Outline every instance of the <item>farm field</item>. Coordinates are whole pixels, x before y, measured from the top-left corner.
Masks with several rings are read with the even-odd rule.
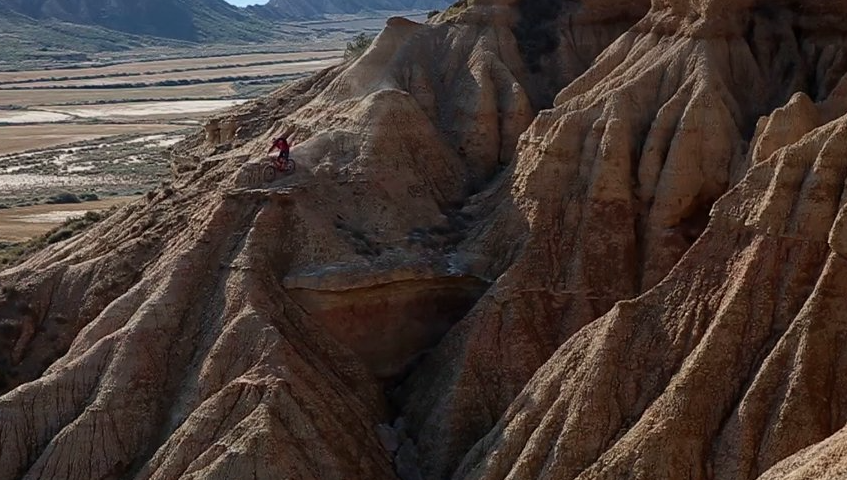
[[[53,221],[38,222],[27,216],[36,211],[39,219],[49,219],[52,212],[76,211],[56,199],[83,195],[88,199],[108,199],[142,194],[170,179],[168,150],[216,112],[248,101],[259,94],[277,88],[287,81],[342,61],[343,51],[327,51],[222,55],[212,57],[139,61],[89,68],[10,72],[0,72],[0,234],[7,242],[12,235],[17,239],[42,233],[56,225]],[[20,89],[14,89],[9,82],[19,82]],[[173,82],[174,86],[161,86],[162,82]],[[226,77],[234,78],[224,81],[213,81]]]
[[[159,123],[93,124],[76,124],[62,123],[44,125],[38,124],[10,126],[0,126],[0,155],[6,155],[79,142],[83,142],[115,136],[130,134],[140,135],[173,131],[186,128],[185,126]],[[11,159],[0,157],[0,172]]]
[[[130,101],[184,99],[219,99],[234,96],[236,91],[231,82],[223,82],[169,87],[148,87],[113,89],[108,88],[98,89],[60,89],[0,90],[0,106],[22,107],[60,105],[68,105]]]
[[[0,89],[23,88],[52,88],[85,87],[158,85],[164,82],[183,81],[197,82],[228,78],[232,77],[241,79],[253,77],[260,77],[290,75],[309,73],[329,67],[338,62],[340,57],[269,64],[246,65],[235,67],[184,70],[173,72],[108,76],[93,78],[78,78],[66,80],[51,80],[22,83],[13,83],[0,85]]]
[[[343,51],[337,50],[323,51],[237,55],[194,58],[161,60],[157,61],[133,62],[90,68],[43,70],[8,72],[0,72],[0,84],[17,83],[27,81],[100,76],[140,74],[196,69],[202,70],[230,66],[237,66],[261,63],[280,63],[339,58],[343,55]]]
[[[60,205],[37,205],[12,209],[0,210],[0,242],[19,242],[43,234],[60,225],[69,218],[81,216],[88,212],[97,212],[107,210],[115,206],[125,205],[139,197],[133,196],[127,197],[116,197],[100,200],[81,203]]]
[[[142,102],[116,103],[93,105],[71,106],[57,106],[46,108],[47,112],[63,115],[68,119],[76,118],[83,119],[122,119],[143,118],[147,120],[157,120],[180,119],[197,115],[210,113],[244,103],[247,100],[178,100],[176,101]],[[4,118],[0,113],[0,123]]]
[[[0,155],[131,133],[144,134],[174,130],[202,123],[203,119],[218,110],[233,106],[280,85],[285,79],[303,75],[339,62],[344,52],[337,50],[326,51],[221,55],[211,57],[141,61],[89,68],[11,72],[0,72],[0,83],[12,81],[34,81],[20,84],[25,89],[11,89],[9,84],[0,85]],[[129,88],[61,88],[72,86],[126,87],[129,82],[139,85]],[[208,82],[221,77],[238,77],[240,81]],[[198,83],[189,85],[159,86],[157,82]],[[45,80],[50,78],[66,78],[66,80]]]
[[[284,81],[322,69],[341,61],[342,51],[317,51],[280,54],[260,54],[209,57],[205,68],[199,58],[193,58],[130,63],[91,68],[0,73],[0,77],[8,80],[24,78],[37,81],[26,83],[0,85],[0,149],[5,153],[16,151],[28,143],[15,140],[8,126],[78,125],[105,124],[110,131],[119,131],[115,123],[161,123],[196,124],[215,111],[236,105],[278,86]],[[191,83],[187,85],[161,86],[162,83]],[[42,80],[60,75],[65,80]],[[40,142],[35,148],[46,147],[45,142]],[[79,139],[91,139],[86,134]]]

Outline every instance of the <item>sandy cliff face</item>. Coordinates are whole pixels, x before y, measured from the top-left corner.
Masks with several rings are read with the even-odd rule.
[[[0,277],[0,478],[215,478],[604,478],[806,478],[839,472],[843,425],[840,322],[846,297],[843,233],[847,97],[844,7],[828,2],[629,1],[539,2],[492,0],[457,4],[426,26],[394,18],[364,56],[229,112],[175,151],[175,182],[114,215],[82,237],[51,247]],[[297,174],[264,183],[260,170],[269,141],[282,133],[293,138]]]
[[[678,478],[682,471],[691,478],[753,479],[793,453],[828,438],[844,425],[844,386],[835,372],[844,367],[838,339],[843,335],[843,311],[847,295],[842,247],[847,116],[818,126],[810,125],[805,135],[757,163],[742,182],[716,204],[707,231],[663,282],[637,299],[618,303],[610,312],[570,338],[538,372],[495,427],[465,459],[455,478]],[[799,119],[817,109],[800,96],[788,108]],[[802,462],[816,453],[808,453],[777,468],[785,471],[802,470]],[[781,478],[773,471],[764,478]]]
[[[654,4],[649,14],[608,48],[585,74],[560,92],[554,109],[541,112],[521,140],[511,174],[480,201],[480,208],[489,209],[488,220],[466,247],[484,255],[514,258],[492,288],[414,376],[402,394],[408,401],[407,411],[419,426],[421,447],[430,453],[431,470],[437,477],[448,474],[464,449],[489,430],[535,371],[563,341],[623,299],[635,297],[662,280],[703,231],[713,202],[742,178],[752,161],[783,144],[792,142],[823,120],[815,113],[797,119],[794,114],[775,114],[764,132],[753,140],[759,116],[788,101],[799,89],[822,101],[832,92],[845,69],[843,36],[828,30],[802,29],[812,18],[808,7],[756,6],[729,6],[735,13],[727,20],[679,16],[679,5]],[[799,107],[813,110],[810,98],[801,98]],[[503,231],[512,233],[500,242]]]

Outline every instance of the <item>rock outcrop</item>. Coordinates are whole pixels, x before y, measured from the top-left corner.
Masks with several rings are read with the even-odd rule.
[[[810,122],[806,133],[757,163],[742,182],[716,204],[707,230],[664,281],[637,299],[618,303],[611,311],[570,338],[538,372],[495,427],[466,458],[454,478],[473,479],[536,478],[688,478],[745,479],[768,478],[837,478],[839,431],[847,421],[847,389],[837,372],[846,367],[839,342],[847,332],[847,258],[845,254],[845,180],[847,176],[847,115],[818,127]],[[817,111],[807,98],[797,97],[785,110],[774,114],[767,124],[778,126],[786,111]],[[812,445],[796,457],[780,461]],[[841,101],[841,111],[847,114],[847,103]]]
[[[783,142],[795,140],[823,119],[776,115],[751,155],[746,155],[760,116],[787,102],[795,92],[806,91],[818,102],[828,97],[845,71],[845,35],[823,27],[834,12],[814,10],[819,4],[783,5],[728,2],[722,9],[707,1],[689,8],[655,1],[650,14],[612,44],[587,72],[557,95],[555,108],[541,112],[521,140],[510,174],[471,204],[486,218],[461,247],[480,257],[503,259],[491,275],[498,281],[399,393],[433,478],[448,476],[466,450],[491,428],[533,374],[563,342],[588,323],[607,312],[617,301],[635,297],[660,282],[704,230],[712,204],[744,175],[750,163]],[[679,11],[696,12],[705,7],[703,15],[680,16]],[[798,101],[812,109],[809,97]]]

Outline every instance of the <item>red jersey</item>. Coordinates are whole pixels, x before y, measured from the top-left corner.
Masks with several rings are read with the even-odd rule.
[[[290,146],[288,142],[285,138],[280,138],[276,140],[275,140],[273,144],[273,149],[278,149],[282,152],[287,152],[290,150]]]

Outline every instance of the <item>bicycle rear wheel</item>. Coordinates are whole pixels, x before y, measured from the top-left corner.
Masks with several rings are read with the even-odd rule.
[[[286,162],[286,164],[282,171],[283,171],[284,174],[289,175],[293,174],[295,172],[296,168],[296,164],[294,160],[290,159]]]
[[[272,165],[266,165],[262,170],[262,177],[263,181],[267,183],[271,182],[275,180],[276,176],[277,169]]]

